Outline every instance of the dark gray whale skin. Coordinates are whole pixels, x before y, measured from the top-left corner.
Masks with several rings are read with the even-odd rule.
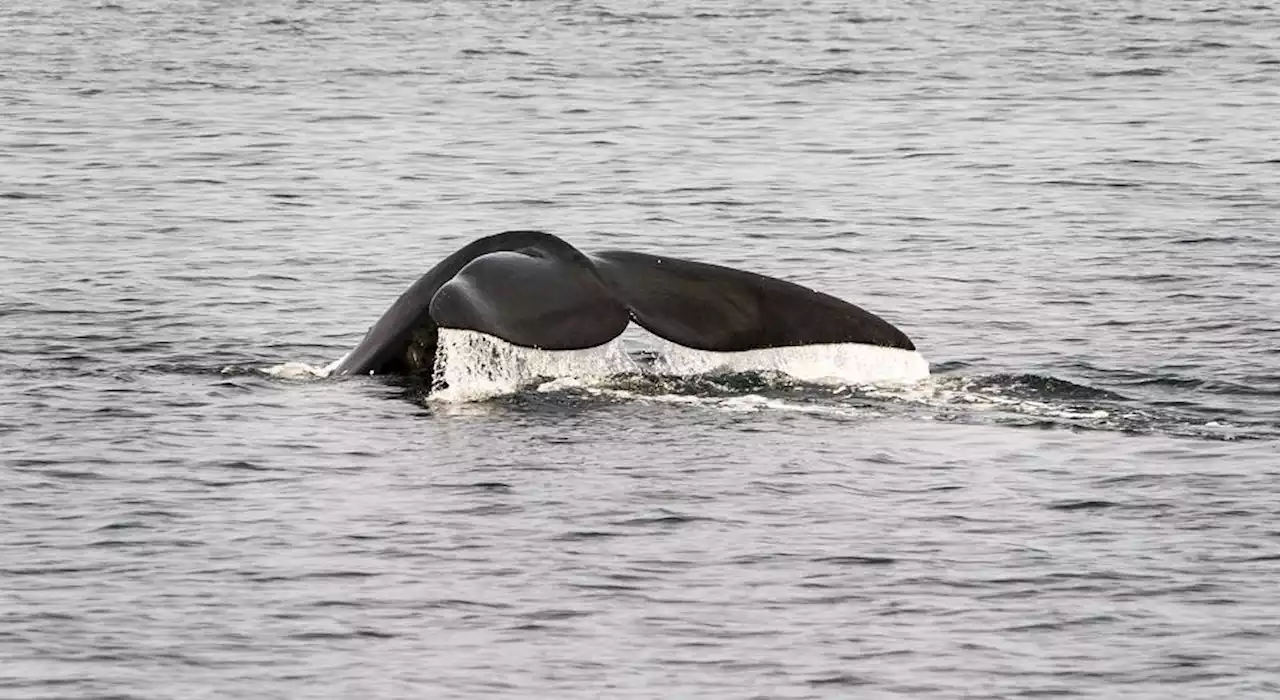
[[[377,321],[354,350],[340,362],[332,374],[429,374],[433,371],[439,327],[479,331],[520,346],[550,350],[580,349],[598,346],[618,336],[631,320],[663,339],[699,350],[732,351],[819,344],[856,343],[909,350],[916,348],[902,331],[875,315],[843,300],[785,281],[727,267],[627,251],[607,251],[588,256],[556,236],[539,231],[517,230],[480,238],[445,258],[407,289]]]

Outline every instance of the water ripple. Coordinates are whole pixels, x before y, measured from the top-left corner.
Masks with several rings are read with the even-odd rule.
[[[83,7],[18,0],[0,6],[0,231],[0,479],[0,695],[19,697],[732,697],[1268,697],[1277,695],[1275,470],[1280,384],[1275,102],[1280,22],[1268,4],[1172,2],[1149,6],[947,3],[855,7],[830,2],[729,5],[509,2],[86,3]],[[642,370],[593,382],[540,382],[483,402],[443,403],[410,381],[267,376],[260,369],[293,362],[321,368],[350,349],[374,318],[425,268],[475,235],[536,226],[588,249],[623,248],[690,257],[775,274],[849,299],[901,325],[925,352],[935,376],[909,388],[816,385],[767,371],[675,377]]]

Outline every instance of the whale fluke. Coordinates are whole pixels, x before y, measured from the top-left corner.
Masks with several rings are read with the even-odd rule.
[[[620,335],[631,320],[672,343],[699,350],[727,352],[809,345],[853,343],[912,351],[916,348],[903,332],[874,314],[842,300],[790,282],[722,266],[627,251],[608,251],[588,256],[554,235],[536,231],[509,231],[476,240],[438,263],[399,297],[334,371],[335,375],[375,373],[430,373],[434,367],[438,328],[479,331],[517,345],[548,350],[572,350],[599,346]]]
[[[549,350],[583,349],[604,344],[621,334],[629,322],[628,309],[611,293],[589,261],[576,250],[571,251],[577,256],[556,255],[557,251],[540,247],[482,255],[462,268],[455,277],[441,287],[430,302],[430,316],[440,327],[483,332],[520,346]]]
[[[820,344],[855,343],[914,350],[914,345],[904,333],[881,318],[850,303],[797,284],[723,266],[626,251],[608,251],[591,256],[605,281],[631,311],[632,318],[642,327],[678,345],[709,351],[735,351]]]

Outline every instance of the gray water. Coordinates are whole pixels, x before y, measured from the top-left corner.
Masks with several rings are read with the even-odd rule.
[[[0,15],[0,696],[15,698],[647,698],[958,697],[1239,698],[1280,694],[1280,524],[1280,7],[1270,2],[522,2],[5,1]],[[932,380],[904,389],[801,384],[773,374],[618,377],[600,386],[541,385],[483,402],[443,402],[405,381],[285,379],[261,371],[290,361],[322,365],[342,355],[412,279],[470,238],[510,228],[545,228],[587,251],[618,247],[728,264],[796,281],[856,302],[903,327],[934,366]]]

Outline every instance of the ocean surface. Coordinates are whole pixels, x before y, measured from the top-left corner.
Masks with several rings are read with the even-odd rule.
[[[0,6],[0,698],[1274,698],[1280,693],[1280,5],[1270,1],[1029,2],[315,1],[7,0]],[[904,387],[800,380],[771,368],[678,376],[645,370],[604,378],[525,376],[517,389],[464,401],[397,378],[324,379],[289,369],[338,360],[413,279],[468,240],[514,227],[549,230],[586,251],[621,248],[725,264],[792,280],[860,304],[904,329],[931,364],[931,379]],[[642,363],[655,354],[653,339],[629,332],[622,349]]]

